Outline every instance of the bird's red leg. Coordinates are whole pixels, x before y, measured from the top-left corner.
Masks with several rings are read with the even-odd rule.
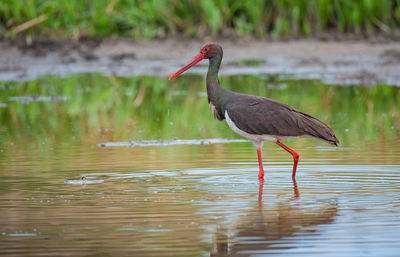
[[[257,148],[258,159],[259,165],[259,176],[258,174],[259,179],[263,179],[264,175],[263,165],[262,162],[261,153],[261,149],[259,148]]]
[[[299,154],[285,145],[278,141],[276,143],[287,151],[292,154],[294,161],[293,169],[292,178],[295,178],[297,166],[299,158]]]
[[[262,211],[262,199],[263,193],[264,181],[263,179],[259,179],[259,193],[258,197],[259,211]]]

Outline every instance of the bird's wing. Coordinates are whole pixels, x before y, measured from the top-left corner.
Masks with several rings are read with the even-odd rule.
[[[242,95],[242,96],[232,100],[231,103],[226,106],[226,110],[230,118],[238,128],[250,134],[265,135],[298,136],[304,135],[304,132],[300,129],[295,109],[283,104],[270,99],[253,96]]]
[[[294,136],[303,136],[307,135],[319,138],[333,144],[339,143],[335,136],[333,130],[324,123],[309,115],[301,112],[291,107],[279,102],[266,98],[248,95],[240,95],[242,96],[233,98],[226,106],[226,110],[230,118],[238,128],[250,134],[265,135]]]

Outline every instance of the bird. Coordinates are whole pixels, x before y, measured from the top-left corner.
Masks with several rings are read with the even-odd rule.
[[[311,116],[283,103],[264,97],[239,93],[228,90],[222,87],[219,81],[218,74],[223,56],[223,49],[219,44],[213,43],[206,43],[195,57],[184,66],[168,78],[170,80],[183,73],[204,59],[209,59],[209,64],[206,79],[206,83],[208,102],[215,119],[221,121],[225,120],[231,129],[236,133],[248,139],[253,142],[257,150],[259,169],[258,176],[260,180],[264,178],[264,170],[262,161],[261,150],[264,142],[267,141],[277,144],[288,152],[293,156],[293,163],[292,178],[295,178],[299,158],[299,154],[281,142],[287,140],[306,137],[322,140],[330,144],[338,146],[339,142],[335,135],[334,131],[325,123]]]

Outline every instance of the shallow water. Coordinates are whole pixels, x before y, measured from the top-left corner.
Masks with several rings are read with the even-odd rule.
[[[201,77],[182,77],[183,83],[164,85],[161,79],[145,78],[123,79],[90,74],[65,79],[50,78],[24,83],[1,82],[0,102],[7,106],[1,108],[0,171],[0,255],[17,256],[227,256],[330,256],[397,256],[400,249],[400,134],[400,108],[399,89],[387,86],[369,87],[340,87],[324,85],[314,81],[278,81],[262,77],[222,77],[222,81],[237,91],[274,97],[318,117],[332,125],[341,141],[338,148],[310,139],[301,139],[287,144],[301,154],[296,181],[291,180],[292,159],[284,150],[267,142],[263,149],[265,182],[257,181],[258,165],[254,146],[248,142],[205,141],[206,138],[241,139],[230,131],[225,124],[214,121],[208,109]],[[12,97],[26,97],[34,95],[46,99],[56,96],[63,101],[14,101]],[[79,180],[83,175],[90,181],[105,181],[97,184],[64,184],[65,180]],[[204,139],[197,144],[168,144],[164,142],[183,142],[175,139]],[[244,82],[254,86],[241,90],[238,85]]]

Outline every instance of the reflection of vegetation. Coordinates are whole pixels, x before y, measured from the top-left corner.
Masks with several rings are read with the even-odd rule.
[[[210,112],[205,94],[205,80],[198,76],[183,76],[181,80],[169,81],[164,78],[146,77],[121,78],[109,77],[97,74],[84,74],[67,78],[48,77],[28,82],[0,82],[0,103],[7,103],[8,107],[0,108],[1,134],[1,143],[10,140],[24,141],[33,138],[39,141],[44,139],[68,142],[74,138],[85,141],[92,139],[97,142],[100,134],[104,140],[168,139],[175,138],[185,139],[214,137],[239,138],[223,123],[214,121]],[[221,83],[227,88],[240,92],[265,96],[287,103],[328,123],[334,128],[339,139],[345,143],[349,137],[351,141],[362,140],[374,140],[380,137],[390,139],[399,135],[400,121],[400,88],[381,85],[373,87],[350,86],[346,87],[327,86],[318,81],[283,81],[269,80],[261,76],[230,76],[221,78]],[[67,96],[70,100],[53,102],[35,101],[26,104],[10,101],[9,97],[30,95],[51,96]]]
[[[263,60],[247,59],[241,59],[243,60],[238,60],[236,63],[237,66],[258,66],[266,62]]]
[[[66,36],[76,38],[90,36],[102,37],[117,35],[151,38],[182,32],[190,36],[201,36],[209,32],[216,34],[226,31],[234,31],[240,35],[256,35],[262,37],[268,34],[275,36],[284,35],[309,35],[313,33],[329,31],[350,32],[361,34],[361,32],[372,33],[379,31],[389,32],[391,28],[397,28],[400,22],[400,1],[362,0],[338,0],[334,1],[320,0],[299,0],[295,1],[227,0],[215,1],[211,0],[193,1],[180,0],[170,1],[155,0],[141,1],[100,0],[91,2],[75,0],[61,1],[39,0],[20,1],[10,0],[3,0],[0,6],[0,32],[6,31],[9,36],[22,29],[16,26],[43,16],[45,21],[24,32],[31,36],[41,34],[47,35]]]

